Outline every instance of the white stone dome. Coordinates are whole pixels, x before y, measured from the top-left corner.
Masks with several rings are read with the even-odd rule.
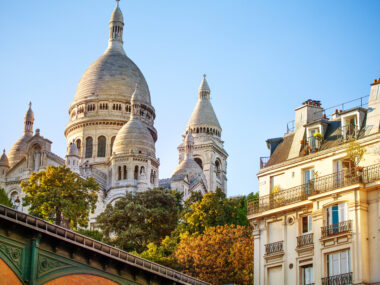
[[[193,112],[187,125],[187,128],[202,127],[213,127],[221,131],[221,127],[218,120],[210,101],[210,89],[206,79],[206,75],[204,75],[203,79],[200,86],[198,90],[199,98],[195,108]]]
[[[177,167],[173,173],[172,176],[172,180],[176,180],[176,178],[181,178],[187,175],[190,183],[196,179],[200,177],[204,176],[203,170],[201,168],[195,161],[192,157],[188,157],[190,158],[185,158]]]
[[[28,134],[24,134],[21,138],[14,143],[8,152],[8,158],[10,166],[12,166],[14,165],[22,159],[25,155],[27,151],[27,144],[29,140],[33,137]]]
[[[113,152],[118,155],[134,153],[138,153],[147,154],[151,156],[155,156],[155,144],[153,138],[151,134],[144,123],[138,119],[132,117],[119,131],[115,139],[113,148]]]
[[[95,61],[85,72],[80,81],[75,95],[74,102],[91,99],[102,100],[113,100],[130,101],[136,85],[138,85],[140,89],[140,96],[138,100],[146,104],[151,105],[151,100],[148,86],[142,73],[132,60],[131,60],[124,54],[118,50],[108,49],[105,54]]]
[[[90,99],[110,101],[111,100],[130,101],[136,85],[140,87],[140,97],[136,99],[145,104],[151,105],[151,101],[149,89],[146,81],[141,71],[131,59],[127,57],[123,48],[122,36],[124,23],[123,16],[118,4],[111,15],[110,24],[110,31],[109,46],[105,53],[92,64],[85,72],[78,85],[73,104],[77,103],[81,101]]]

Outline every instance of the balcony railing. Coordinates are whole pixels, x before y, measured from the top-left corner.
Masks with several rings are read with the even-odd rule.
[[[291,204],[306,200],[310,196],[331,191],[359,183],[369,183],[380,179],[380,164],[370,166],[366,167],[359,173],[352,169],[351,170],[347,169],[327,175],[316,178],[304,184],[259,197],[253,199],[248,202],[248,213],[249,215],[263,212],[272,209]]]
[[[344,140],[348,140],[357,139],[359,136],[359,129],[357,125],[347,125],[339,127],[339,131],[341,132],[341,139]]]
[[[275,253],[282,252],[283,250],[283,241],[279,241],[279,242],[270,243],[265,245],[265,253],[266,255],[270,255]]]
[[[347,220],[347,221],[340,222],[335,224],[332,224],[327,226],[321,227],[321,230],[322,238],[342,233],[349,232],[352,230],[352,222],[351,220]]]
[[[341,285],[352,284],[352,272],[348,273],[346,273],[338,275],[322,278],[322,285]]]
[[[308,234],[302,235],[297,237],[297,248],[298,248],[309,245],[313,244],[313,233]]]
[[[260,169],[264,168],[269,160],[271,158],[269,157],[260,157]]]

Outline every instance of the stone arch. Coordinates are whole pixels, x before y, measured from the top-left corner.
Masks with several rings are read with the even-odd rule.
[[[11,267],[9,267],[7,263],[0,257],[0,269],[1,267],[0,274],[0,279],[3,285],[22,285],[22,283],[16,273],[13,271]]]
[[[197,164],[203,169],[203,163],[201,158],[197,157],[194,158],[194,159]]]

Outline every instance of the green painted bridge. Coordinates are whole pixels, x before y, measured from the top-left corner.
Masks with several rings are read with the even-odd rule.
[[[0,205],[0,284],[12,285],[23,284],[39,285],[44,284],[52,285],[89,284],[105,285],[126,284],[183,284],[204,285],[209,284],[169,268],[133,255],[64,228],[47,222],[43,220],[7,207]]]

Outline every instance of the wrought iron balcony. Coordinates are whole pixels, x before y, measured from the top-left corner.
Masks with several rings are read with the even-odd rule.
[[[283,241],[279,241],[279,242],[270,243],[265,245],[265,254],[268,255],[274,254],[276,253],[283,252]]]
[[[352,272],[348,273],[346,273],[338,275],[322,278],[322,285],[347,285],[352,284]]]
[[[290,188],[266,195],[261,196],[248,201],[248,215],[260,213],[272,209],[306,200],[311,196],[314,195],[353,185],[359,183],[370,183],[380,179],[380,164],[365,167],[360,174],[353,169],[348,169],[337,172],[314,179],[305,184]]]
[[[297,248],[301,248],[301,247],[313,244],[313,233],[309,233],[311,234],[305,234],[297,237]]]
[[[345,221],[330,225],[322,227],[321,226],[321,230],[322,238],[338,234],[347,232],[351,232],[352,228],[352,221],[350,220],[346,220],[348,221]]]
[[[264,168],[269,160],[271,158],[269,157],[260,157],[260,169]]]
[[[346,126],[341,126],[339,129],[341,133],[341,139],[344,140],[348,140],[357,139],[359,136],[359,131],[360,131],[358,126],[356,125],[344,125]]]

